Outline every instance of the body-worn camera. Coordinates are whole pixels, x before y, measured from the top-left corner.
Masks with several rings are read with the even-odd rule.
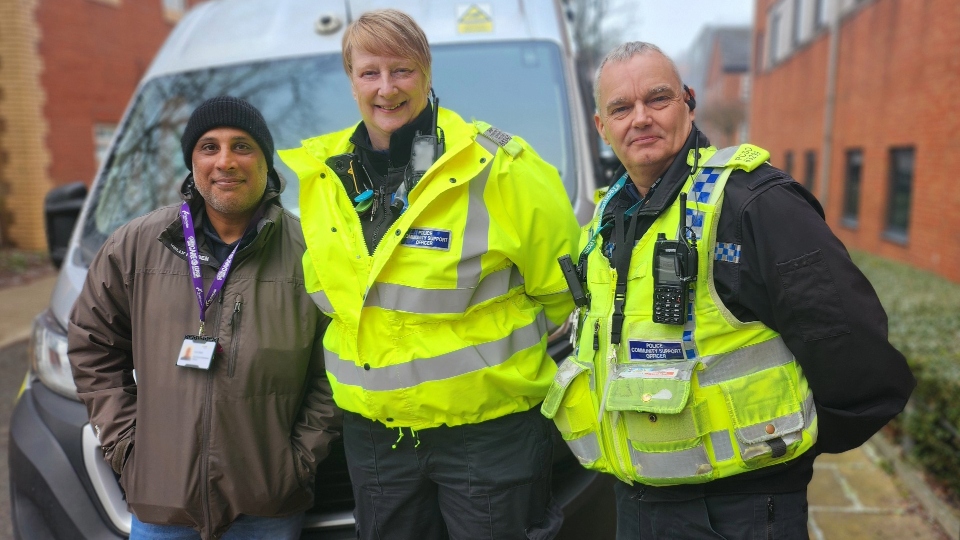
[[[568,285],[568,288],[574,300],[576,306],[581,307],[586,307],[589,303],[589,295],[585,292],[580,274],[574,264],[570,255],[564,255],[557,259],[564,277]]]

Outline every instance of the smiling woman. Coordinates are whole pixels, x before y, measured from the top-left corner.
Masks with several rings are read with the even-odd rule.
[[[413,59],[375,53],[359,49],[354,51],[350,78],[354,99],[357,101],[360,113],[375,149],[386,150],[389,146],[391,133],[409,123],[426,107],[430,81],[428,77]]]

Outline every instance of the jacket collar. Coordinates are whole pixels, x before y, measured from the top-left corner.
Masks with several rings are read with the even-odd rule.
[[[264,207],[264,213],[256,227],[258,236],[249,245],[240,250],[238,254],[250,251],[253,248],[261,246],[273,228],[272,225],[279,221],[283,211],[279,196],[285,187],[285,182],[273,171],[268,174],[267,186],[261,203]],[[201,262],[217,265],[211,257],[204,257],[206,242],[202,227],[206,219],[204,202],[195,186],[193,176],[191,172],[185,179],[181,186],[180,194],[182,199],[189,204],[194,221],[194,228],[198,233],[198,246],[201,252]],[[178,212],[174,220],[158,235],[157,239],[180,256],[185,259],[185,242],[181,220]]]
[[[409,161],[413,140],[417,133],[424,134],[429,134],[432,127],[432,106],[428,103],[418,116],[405,125],[396,130],[391,136],[388,151],[379,151],[374,149],[370,140],[367,126],[362,121],[357,127],[350,139],[358,150],[363,150],[373,156],[381,156],[384,163],[382,168],[384,172],[388,168],[405,167]]]
[[[684,145],[674,158],[671,164],[659,180],[649,199],[637,213],[637,215],[658,215],[671,205],[678,195],[690,174],[690,167],[687,163],[687,156],[694,147],[703,148],[710,146],[709,140],[694,124]],[[627,171],[622,165],[612,177],[618,179]]]
[[[318,159],[318,167],[323,164],[323,159],[335,155],[354,151],[356,145],[349,140],[361,124],[359,123],[345,129],[311,138],[302,141],[303,148],[309,154]],[[477,133],[473,125],[465,122],[457,113],[439,106],[438,123],[448,143],[446,153],[455,152],[460,148],[451,148],[448,142],[465,140],[464,144],[469,144]]]

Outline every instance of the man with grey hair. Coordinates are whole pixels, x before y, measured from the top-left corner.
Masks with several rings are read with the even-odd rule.
[[[769,152],[749,144],[716,150],[694,124],[694,92],[682,84],[674,63],[652,44],[632,41],[609,53],[597,74],[595,124],[623,165],[581,238],[579,255],[567,266],[573,292],[579,285],[577,350],[561,366],[541,410],[555,422],[572,451],[586,467],[617,475],[618,538],[769,538],[788,539],[807,538],[807,488],[818,452],[839,453],[859,446],[902,409],[916,383],[903,357],[887,340],[887,319],[874,291],[825,222],[820,202],[787,174],[767,163]]]

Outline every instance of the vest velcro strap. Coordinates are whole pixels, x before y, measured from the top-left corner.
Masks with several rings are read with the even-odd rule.
[[[783,456],[786,454],[787,446],[782,438],[777,438],[767,441],[767,443],[771,449],[771,458],[778,458]]]

